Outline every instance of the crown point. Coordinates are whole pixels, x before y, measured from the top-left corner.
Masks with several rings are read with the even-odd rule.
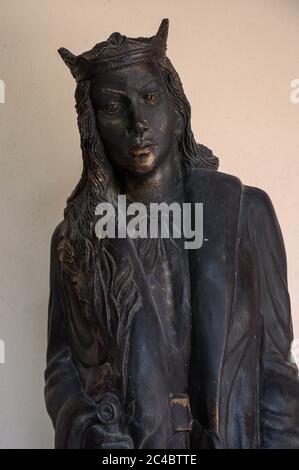
[[[111,34],[107,41],[116,47],[117,47],[121,48],[126,42],[127,40],[127,36],[123,35],[118,32],[115,32]]]
[[[162,20],[157,33],[156,36],[159,37],[165,42],[167,41],[169,26],[169,19],[167,18],[165,18]]]
[[[58,49],[58,52],[61,57],[66,64],[69,65],[74,64],[76,60],[76,55],[75,55],[68,50],[68,49],[62,47]]]

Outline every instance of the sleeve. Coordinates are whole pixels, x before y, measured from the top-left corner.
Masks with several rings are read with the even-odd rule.
[[[61,223],[54,232],[51,244],[50,279],[50,291],[48,321],[48,335],[47,364],[45,374],[45,398],[47,410],[52,420],[55,430],[55,448],[80,448],[82,436],[87,428],[96,422],[96,408],[95,404],[82,390],[78,374],[74,366],[71,353],[64,321],[64,317],[62,297],[61,270],[57,250],[61,228]]]
[[[247,188],[244,195],[250,200],[249,207],[251,215],[249,221],[249,230],[256,268],[257,284],[259,293],[260,315],[262,328],[259,379],[260,388],[259,393],[260,404],[259,409],[260,447],[277,449],[290,448],[299,448],[299,387],[298,370],[291,356],[291,347],[293,339],[292,323],[287,282],[287,267],[285,250],[281,232],[271,200],[265,192],[256,188]]]

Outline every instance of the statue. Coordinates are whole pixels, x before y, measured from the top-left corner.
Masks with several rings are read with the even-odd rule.
[[[283,240],[271,201],[265,192],[242,184],[238,178],[217,171],[218,159],[211,150],[195,141],[190,124],[190,108],[179,77],[166,54],[168,20],[163,20],[156,35],[149,38],[131,38],[115,33],[89,51],[77,56],[63,48],[58,51],[77,82],[75,97],[83,160],[83,171],[80,181],[68,200],[63,219],[52,236],[47,362],[45,394],[47,409],[54,425],[56,448],[139,449],[264,448],[299,448],[299,385],[297,369],[290,356],[292,331]],[[119,195],[126,196],[127,203],[149,207],[154,203],[203,205],[203,243],[201,248],[186,250],[183,237],[98,237],[95,230],[98,203],[115,205]]]

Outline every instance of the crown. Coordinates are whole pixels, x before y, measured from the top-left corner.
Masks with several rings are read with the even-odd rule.
[[[113,32],[107,40],[97,44],[90,50],[77,56],[64,48],[60,48],[58,51],[63,60],[70,70],[77,82],[89,79],[102,71],[103,69],[121,67],[151,59],[157,59],[164,56],[167,48],[167,40],[169,23],[168,19],[163,19],[156,35],[148,38],[141,37],[135,38],[130,38],[117,32]]]

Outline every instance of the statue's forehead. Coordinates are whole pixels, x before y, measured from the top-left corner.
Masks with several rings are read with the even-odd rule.
[[[139,63],[117,69],[106,70],[94,77],[91,82],[93,89],[101,89],[113,86],[114,87],[118,87],[124,89],[134,89],[142,87],[143,85],[155,83],[161,84],[162,81],[158,64],[154,61],[145,61]]]

